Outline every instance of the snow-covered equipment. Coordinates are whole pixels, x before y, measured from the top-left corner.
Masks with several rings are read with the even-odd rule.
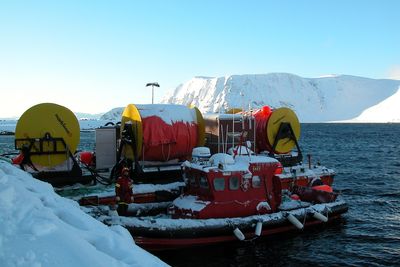
[[[173,176],[180,176],[180,166],[182,162],[191,158],[192,154],[192,150],[196,147],[204,145],[204,121],[201,112],[195,107],[188,107],[181,105],[163,104],[139,105],[129,104],[122,113],[119,138],[119,146],[117,150],[116,164],[118,168],[122,161],[128,166],[132,165],[136,177],[145,178],[156,176],[160,176],[159,173],[168,173]]]
[[[211,154],[210,149],[207,147],[194,147],[192,151],[192,159],[202,160],[206,160],[206,159],[210,158]]]
[[[248,149],[255,151],[257,153],[266,152],[270,155],[274,155],[278,159],[286,166],[290,166],[298,164],[302,160],[302,156],[298,141],[300,137],[300,123],[295,113],[290,109],[286,107],[272,109],[268,106],[264,106],[263,108],[250,111],[239,111],[235,113],[226,114],[204,115],[205,125],[206,145],[211,148],[212,153],[222,152],[226,152],[238,145],[242,145]],[[298,149],[296,153],[292,153],[294,148]]]
[[[146,161],[159,161],[164,162],[176,159],[190,159],[193,148],[204,144],[204,125],[203,118],[199,110],[195,107],[191,108],[180,105],[161,104],[155,105],[139,105],[129,104],[122,113],[121,126],[121,136],[130,134],[133,142],[132,146],[126,145],[123,147],[122,154],[126,157],[132,160],[136,159]]]

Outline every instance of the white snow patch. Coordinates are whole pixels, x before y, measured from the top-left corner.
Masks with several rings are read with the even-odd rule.
[[[91,217],[82,211],[77,203],[59,196],[49,184],[34,179],[28,174],[6,162],[0,160],[0,180],[1,184],[0,201],[0,266],[133,266],[166,266],[163,262],[135,245],[133,240],[128,231],[120,226],[109,227]]]
[[[228,154],[222,153],[217,153],[210,157],[209,162],[203,162],[199,163],[195,162],[184,162],[183,166],[184,166],[200,170],[205,172],[209,172],[211,170],[215,170],[221,168],[222,171],[227,172],[239,171],[246,172],[250,173],[249,169],[250,163],[275,163],[279,162],[275,159],[267,156],[245,155],[239,155],[235,157]]]
[[[183,105],[161,104],[156,104],[152,105],[136,105],[141,115],[142,119],[148,117],[153,116],[157,116],[161,118],[165,123],[170,124],[174,122],[180,122],[178,121],[189,123],[197,123],[197,119],[195,110]]]
[[[210,202],[201,200],[196,196],[189,195],[187,196],[181,196],[174,200],[172,204],[178,208],[180,209],[196,211],[198,212],[205,208]]]
[[[217,153],[213,155],[212,155],[210,159],[209,160],[212,166],[219,166],[220,164],[225,165],[231,165],[235,164],[235,161],[231,155],[223,153]]]

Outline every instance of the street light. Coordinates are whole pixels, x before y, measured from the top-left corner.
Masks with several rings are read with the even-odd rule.
[[[154,104],[154,86],[156,87],[160,87],[160,85],[156,82],[152,83],[148,83],[147,82],[146,87],[151,86],[152,86],[152,104]]]

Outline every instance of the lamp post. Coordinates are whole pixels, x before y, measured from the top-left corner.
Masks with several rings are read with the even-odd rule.
[[[152,104],[154,104],[154,86],[156,87],[160,87],[160,85],[156,82],[152,82],[154,83],[148,83],[147,82],[146,87],[151,86],[152,86]]]

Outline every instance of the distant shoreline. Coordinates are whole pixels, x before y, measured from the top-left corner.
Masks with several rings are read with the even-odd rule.
[[[6,136],[15,135],[15,133],[10,131],[0,131],[0,135],[2,136]]]

